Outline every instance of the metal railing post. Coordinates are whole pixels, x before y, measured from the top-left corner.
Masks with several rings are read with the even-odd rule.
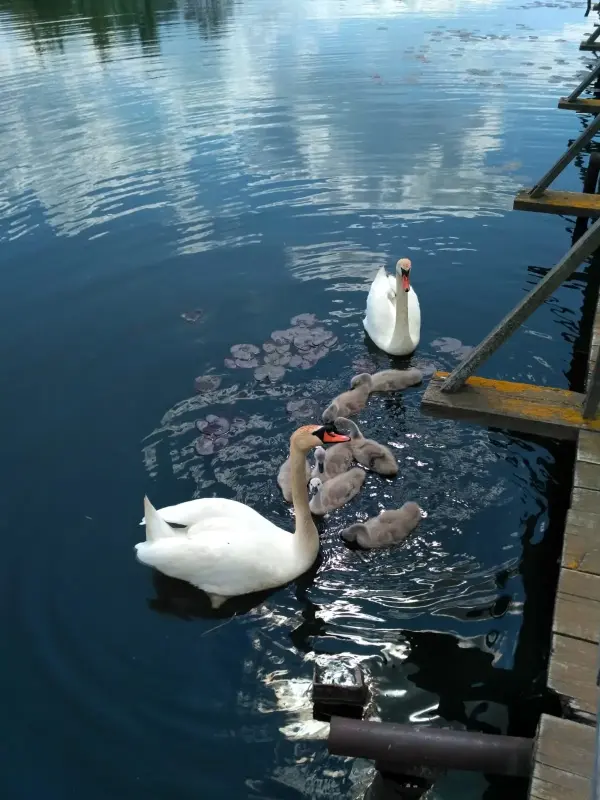
[[[525,297],[474,349],[468,357],[452,371],[442,384],[441,391],[450,393],[458,390],[474,372],[480,364],[487,360],[504,341],[575,271],[580,264],[600,247],[600,218],[575,242],[566,254]]]
[[[552,182],[564,169],[596,134],[600,129],[600,115],[597,115],[589,125],[560,158],[531,190],[528,195],[532,198],[540,197]]]

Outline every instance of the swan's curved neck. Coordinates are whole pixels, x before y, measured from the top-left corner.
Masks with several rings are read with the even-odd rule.
[[[410,341],[412,341],[410,336],[408,310],[408,292],[405,292],[402,286],[402,278],[400,273],[396,274],[396,319],[392,338],[395,340],[405,338]]]
[[[316,539],[318,549],[318,534],[310,511],[306,475],[306,462],[305,455],[292,443],[290,449],[290,467],[292,500],[295,514],[296,532],[302,542],[313,545],[312,539]]]
[[[396,278],[396,328],[397,330],[399,325],[408,328],[408,293],[403,290],[402,283],[402,279],[401,274],[397,273]]]

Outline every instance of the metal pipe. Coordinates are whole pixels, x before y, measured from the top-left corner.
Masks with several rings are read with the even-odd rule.
[[[579,96],[584,89],[587,88],[598,75],[600,75],[600,61],[594,68],[580,83],[567,98],[567,102],[574,102]],[[600,27],[596,30],[600,33]]]
[[[531,773],[534,741],[528,738],[483,734],[472,732],[418,727],[392,723],[383,723],[337,717],[332,717],[328,741],[328,749],[331,754],[375,760],[401,772],[403,766],[416,764],[424,766],[516,776],[527,776]]]
[[[441,392],[456,392],[474,372],[480,364],[487,360],[504,341],[570,276],[584,260],[593,254],[600,245],[600,218],[572,245],[566,254],[520,302],[474,349],[468,357],[456,367],[443,383]]]
[[[590,142],[595,135],[600,129],[600,115],[597,115],[588,126],[550,169],[530,191],[529,196],[533,198],[541,196],[545,190],[583,148],[586,144]]]

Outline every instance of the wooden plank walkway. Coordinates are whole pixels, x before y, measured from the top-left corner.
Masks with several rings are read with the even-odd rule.
[[[531,188],[525,188],[518,192],[513,204],[513,209],[518,210],[574,216],[582,216],[595,218],[600,216],[600,195],[591,193],[559,191],[546,189],[540,197],[532,198],[529,194]]]
[[[565,390],[515,382],[494,380],[474,376],[468,379],[463,387],[457,392],[449,393],[442,391],[443,382],[449,373],[437,371],[432,377],[422,400],[422,410],[429,415],[470,420],[483,425],[516,430],[567,439],[576,439],[579,429],[585,429],[600,432],[600,420],[585,420],[582,415],[583,394]],[[584,497],[582,501],[586,506],[590,503]]]
[[[542,715],[538,729],[534,754],[534,769],[530,786],[529,797],[538,800],[553,800],[557,798],[564,800],[590,800],[590,783],[593,767],[594,732],[591,727],[581,725],[571,721],[545,715]]]
[[[543,715],[537,732],[533,774],[530,786],[530,798],[537,800],[590,800],[592,772],[594,768],[595,734],[599,696],[598,679],[600,628],[600,431],[583,430],[578,435],[576,461],[571,502],[565,528],[560,572],[554,610],[551,651],[548,674],[548,686],[561,696],[565,713],[571,718],[564,720]],[[600,342],[600,299],[595,314],[587,377],[598,356]]]

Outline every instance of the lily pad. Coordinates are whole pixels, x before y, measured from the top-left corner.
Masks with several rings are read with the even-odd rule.
[[[260,367],[255,370],[254,375],[257,380],[263,380],[268,379],[273,382],[281,378],[285,373],[285,368],[278,365],[266,364]]]
[[[271,334],[271,338],[276,345],[279,346],[292,341],[294,337],[296,329],[290,328],[291,329],[273,331]]]
[[[308,421],[314,419],[318,419],[320,410],[320,406],[316,401],[309,398],[299,398],[288,401],[286,408],[292,419],[300,421]]]
[[[236,367],[241,368],[254,368],[259,365],[259,361],[255,358],[244,359],[236,358],[235,363]]]
[[[236,344],[231,347],[230,351],[236,360],[250,360],[260,352],[259,348],[252,344]]]
[[[207,436],[200,436],[195,440],[194,444],[196,451],[199,455],[209,455],[213,454],[215,449],[213,440]]]
[[[202,428],[202,430],[205,435],[218,436],[227,432],[230,428],[230,423],[226,418],[217,416],[209,413],[206,418],[207,425]]]
[[[198,393],[212,391],[218,389],[221,383],[221,378],[216,375],[205,375],[196,377],[194,381],[194,388]]]
[[[315,314],[309,313],[305,313],[292,317],[290,321],[294,326],[300,325],[298,326],[310,327],[317,322],[317,318]]]
[[[264,361],[265,364],[269,364],[283,366],[290,362],[291,356],[289,353],[281,353],[275,352],[266,355]]]
[[[225,366],[231,369],[235,369],[237,367],[235,359],[227,358],[224,361]]]
[[[193,310],[180,313],[181,318],[187,322],[193,324],[199,321],[202,317],[204,313],[202,309],[193,309]]]

